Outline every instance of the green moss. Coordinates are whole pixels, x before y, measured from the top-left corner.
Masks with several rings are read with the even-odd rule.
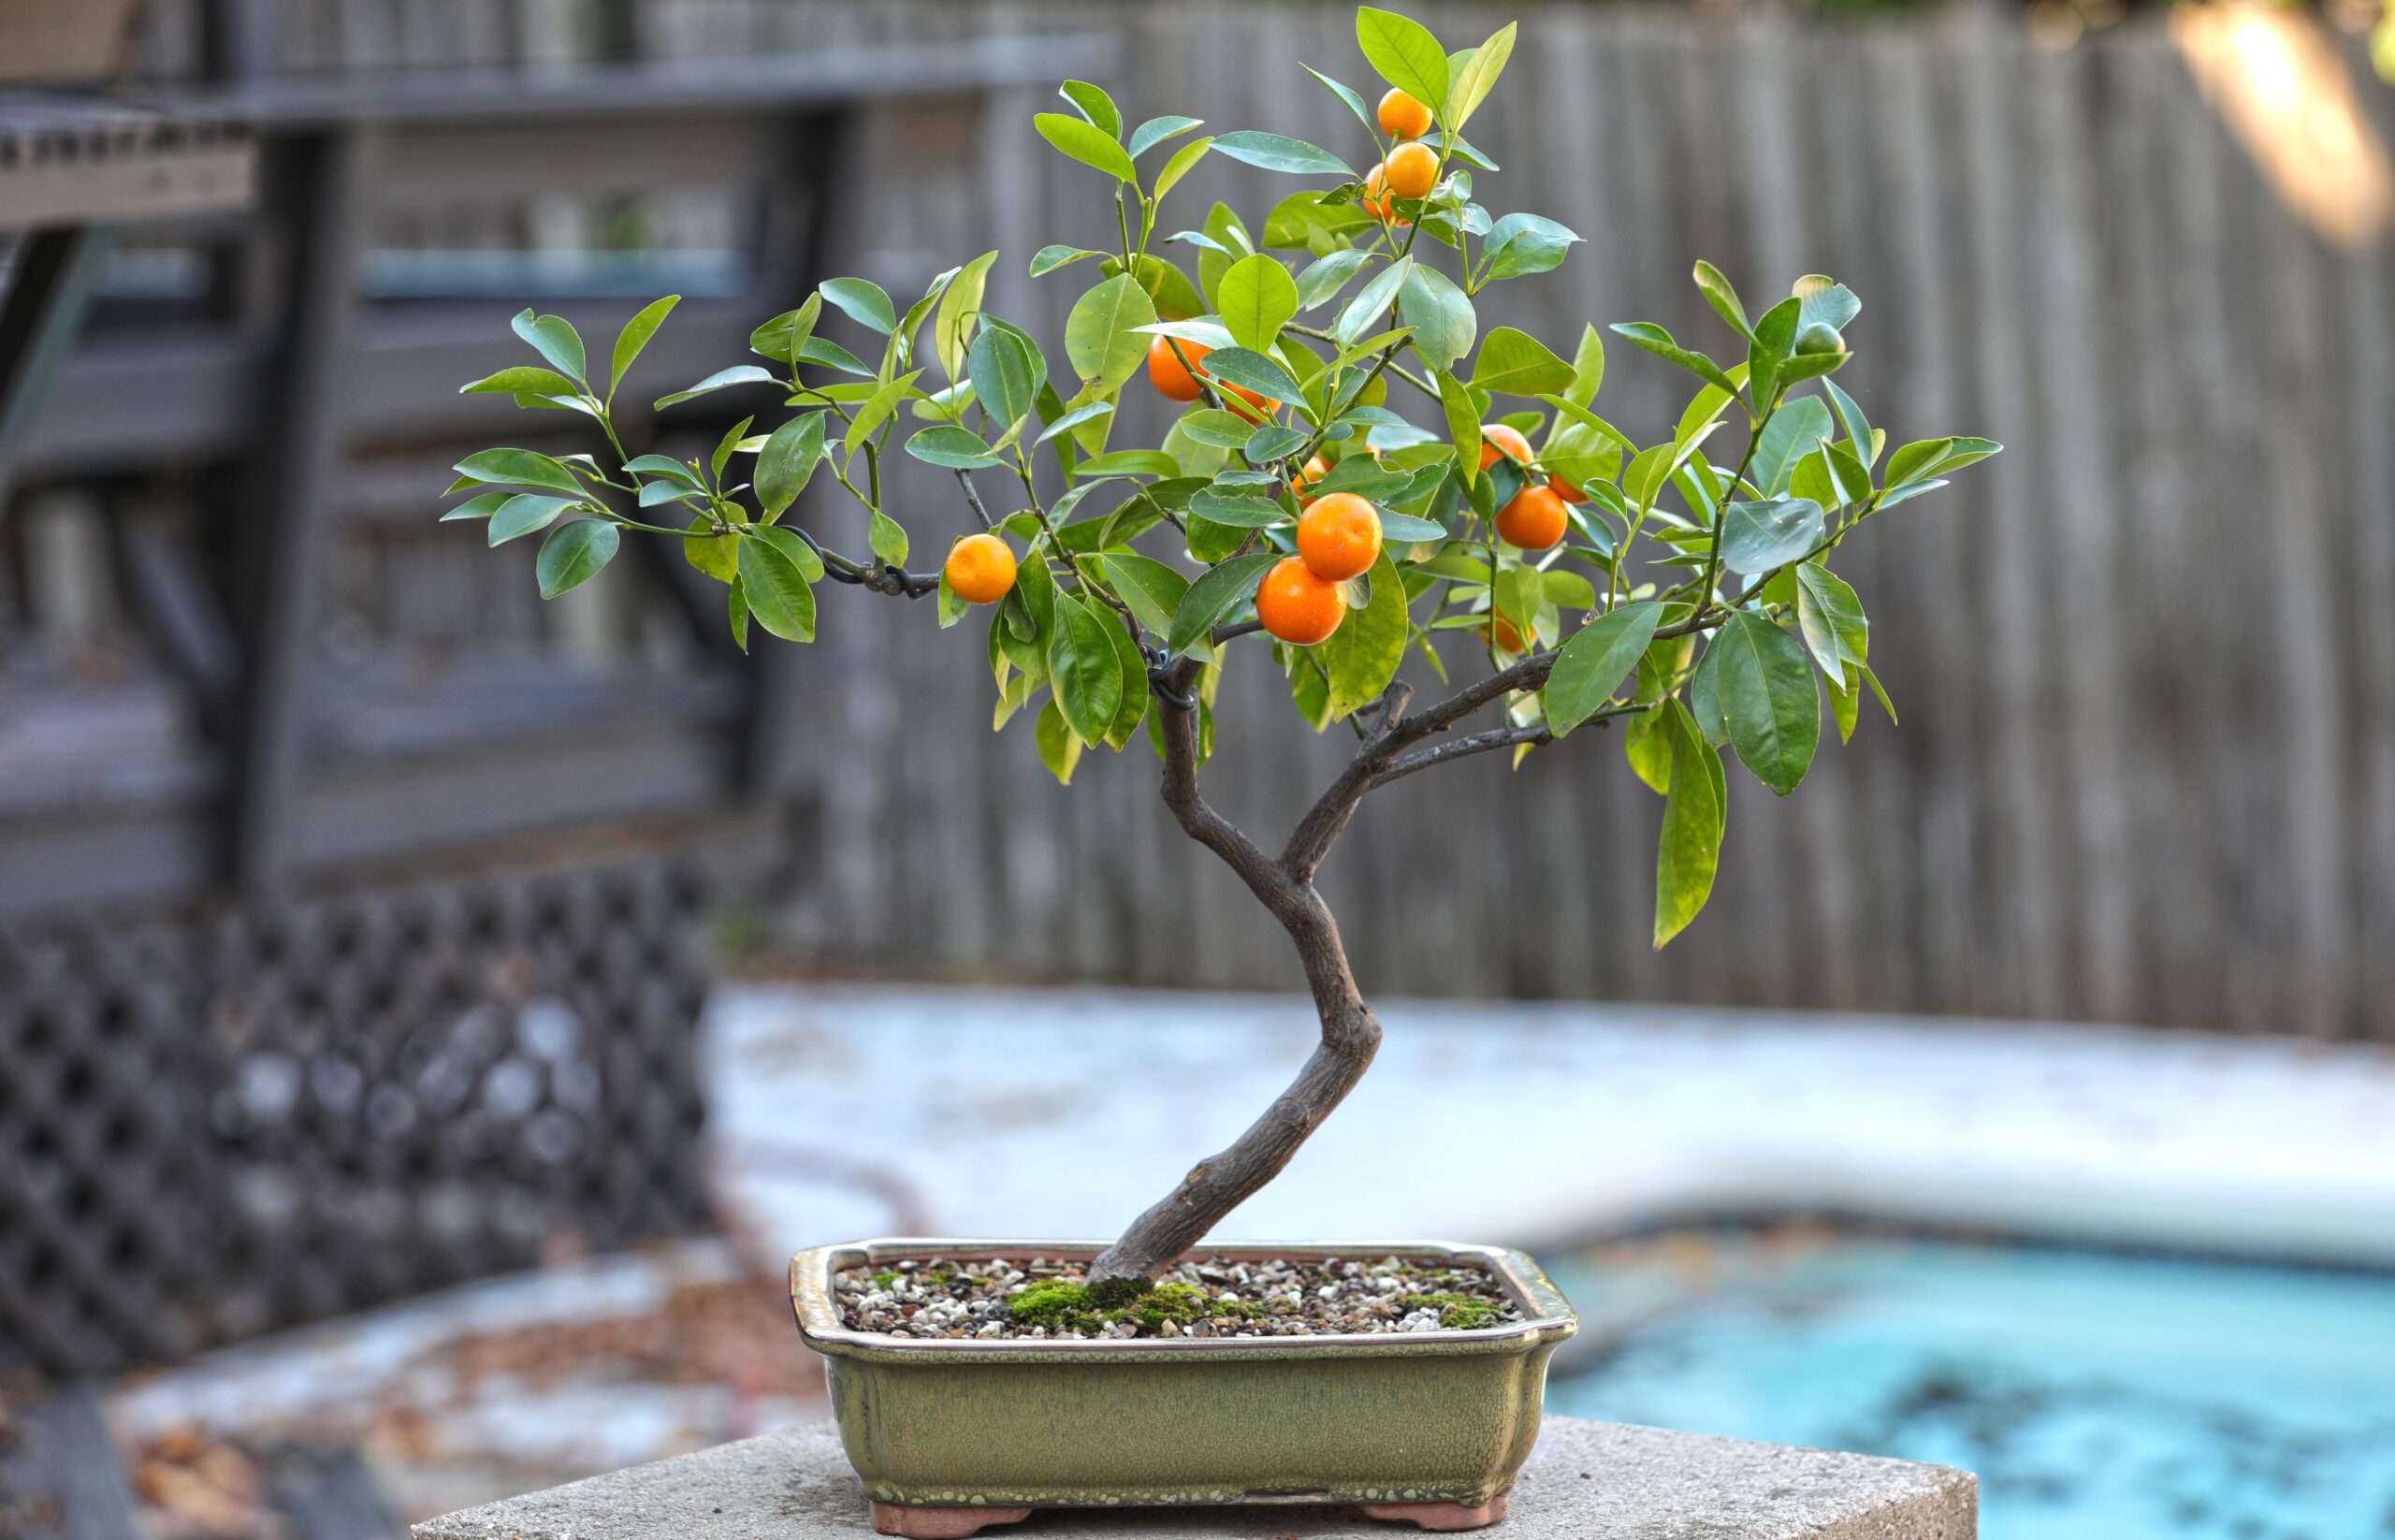
[[[1438,1311],[1442,1328],[1469,1329],[1501,1324],[1503,1313],[1500,1304],[1458,1292],[1441,1292],[1427,1294],[1408,1294],[1400,1299],[1401,1307],[1408,1311],[1429,1308]]]
[[[878,1272],[871,1275],[869,1281],[878,1288],[884,1290],[890,1289],[904,1276],[895,1270]]]
[[[1118,1310],[1143,1299],[1152,1292],[1152,1285],[1141,1279],[1109,1279],[1087,1286],[1086,1293],[1090,1305],[1103,1311]]]
[[[1167,1321],[1186,1325],[1212,1318],[1215,1304],[1205,1290],[1195,1285],[1186,1283],[1171,1283],[1159,1286],[1139,1298],[1130,1309],[1141,1327],[1149,1332],[1159,1332]]]
[[[1102,1324],[1102,1317],[1091,1308],[1090,1291],[1081,1285],[1052,1279],[1032,1284],[1010,1300],[1009,1309],[1018,1323],[1055,1329],[1089,1329],[1090,1324]]]
[[[1261,1319],[1268,1314],[1265,1307],[1258,1302],[1243,1300],[1215,1300],[1211,1302],[1210,1319],[1230,1318],[1246,1321]]]
[[[1146,1334],[1160,1334],[1168,1322],[1185,1327],[1214,1319],[1254,1320],[1266,1314],[1262,1306],[1252,1301],[1217,1300],[1198,1285],[1182,1282],[1138,1287],[1125,1300],[1120,1289],[1103,1290],[1059,1280],[1048,1280],[1031,1285],[1009,1301],[1009,1310],[1018,1323],[1056,1332],[1078,1331],[1090,1335],[1125,1321],[1135,1322]],[[1109,1307],[1099,1302],[1106,1296],[1124,1300]]]

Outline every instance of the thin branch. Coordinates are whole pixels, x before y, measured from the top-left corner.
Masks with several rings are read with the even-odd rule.
[[[996,521],[992,517],[970,479],[969,472],[962,468],[955,468],[954,474],[971,508],[986,530],[994,530],[997,528]]]

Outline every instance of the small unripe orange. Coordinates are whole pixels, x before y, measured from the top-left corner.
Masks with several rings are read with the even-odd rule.
[[[1265,574],[1256,597],[1258,618],[1265,630],[1278,640],[1300,646],[1312,646],[1328,638],[1339,628],[1346,610],[1346,596],[1343,585],[1315,575],[1298,556],[1286,557]]]
[[[1396,146],[1383,163],[1386,187],[1398,198],[1418,200],[1426,196],[1438,181],[1439,158],[1436,153],[1419,142],[1409,142]]]
[[[1314,575],[1335,582],[1357,576],[1371,569],[1380,553],[1383,540],[1381,518],[1370,501],[1354,493],[1333,492],[1315,500],[1298,520],[1296,539],[1299,558]]]
[[[1561,541],[1568,524],[1568,511],[1561,498],[1543,484],[1525,487],[1499,510],[1495,522],[1497,534],[1507,542],[1526,551],[1547,549]]]
[[[1392,88],[1382,97],[1377,109],[1377,120],[1382,132],[1398,140],[1416,139],[1429,131],[1433,120],[1431,109],[1401,89]]]
[[[942,572],[952,592],[969,603],[983,604],[999,602],[1013,588],[1017,574],[1017,559],[1009,546],[994,533],[970,534],[959,540],[950,552]]]

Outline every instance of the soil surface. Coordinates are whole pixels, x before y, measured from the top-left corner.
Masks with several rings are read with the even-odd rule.
[[[1216,1257],[1180,1264],[1147,1293],[1127,1300],[1093,1300],[1083,1286],[1083,1263],[1046,1258],[980,1261],[903,1261],[840,1271],[833,1282],[848,1329],[913,1339],[1258,1337],[1489,1328],[1523,1319],[1496,1276],[1481,1269],[1416,1258],[1232,1261]]]

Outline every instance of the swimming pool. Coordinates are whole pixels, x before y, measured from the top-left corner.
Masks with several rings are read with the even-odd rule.
[[[1980,1473],[1983,1540],[2357,1540],[2395,1535],[2395,1277],[2021,1246],[1783,1231],[1689,1231],[1641,1238],[1566,1259],[1550,1269],[1598,1342],[1558,1366],[1547,1404],[1560,1413],[1955,1464]]]

